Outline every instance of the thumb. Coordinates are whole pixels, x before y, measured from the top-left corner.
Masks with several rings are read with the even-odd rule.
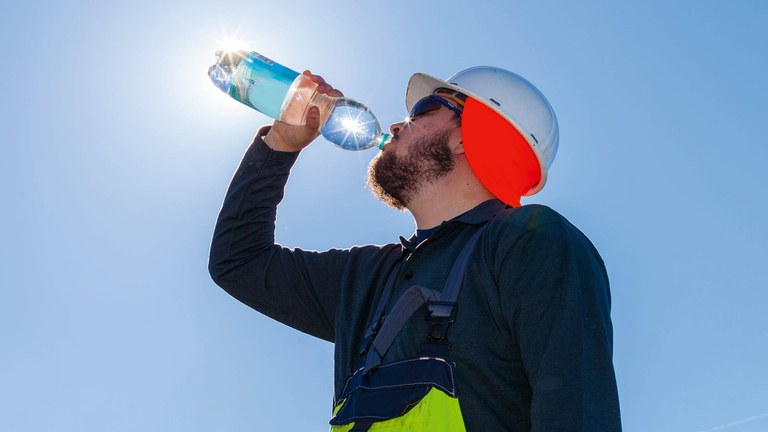
[[[318,106],[311,106],[308,111],[306,119],[305,127],[306,133],[314,136],[317,133],[320,126],[320,114]]]

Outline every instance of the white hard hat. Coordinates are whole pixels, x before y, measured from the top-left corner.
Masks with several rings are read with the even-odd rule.
[[[465,152],[471,167],[480,181],[495,195],[507,203],[519,205],[519,195],[533,195],[542,189],[547,179],[547,173],[557,152],[559,136],[557,119],[551,106],[542,93],[526,79],[507,70],[486,66],[478,66],[461,71],[444,81],[426,74],[418,73],[411,76],[406,93],[406,105],[409,111],[416,102],[440,89],[450,89],[468,96],[462,116],[462,130]],[[524,180],[519,179],[519,172],[527,170],[528,174]]]

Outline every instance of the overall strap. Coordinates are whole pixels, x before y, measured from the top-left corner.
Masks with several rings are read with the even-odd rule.
[[[367,353],[371,345],[373,339],[380,330],[384,316],[384,310],[390,299],[394,290],[394,287],[403,265],[403,259],[402,258],[396,262],[390,270],[387,280],[376,310],[373,316],[374,318],[371,324],[367,329],[358,352],[361,356]]]
[[[456,303],[465,271],[472,251],[477,241],[488,225],[486,224],[477,230],[467,242],[454,263],[442,292],[419,286],[412,286],[399,298],[377,331],[374,331],[375,338],[367,351],[363,374],[380,364],[384,356],[408,319],[423,305],[427,303],[427,318],[431,323],[440,322],[445,323],[439,334],[435,334],[435,325],[430,330],[430,341],[437,335],[436,339],[443,340],[448,326],[455,318],[456,310]]]

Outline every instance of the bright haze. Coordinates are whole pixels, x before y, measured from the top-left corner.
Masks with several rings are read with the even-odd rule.
[[[546,204],[565,215],[591,238],[605,259],[612,285],[615,363],[626,432],[768,431],[768,275],[766,102],[768,98],[767,3],[758,1],[646,2],[490,1],[353,2],[157,1],[129,2],[10,2],[1,13],[0,189],[3,202],[0,220],[0,431],[187,431],[326,430],[332,402],[332,345],[291,330],[243,306],[212,283],[207,272],[208,249],[215,219],[232,174],[257,128],[272,121],[221,93],[205,76],[217,50],[231,38],[299,72],[308,68],[372,109],[384,127],[405,117],[404,94],[409,75],[419,71],[444,78],[473,65],[490,65],[512,70],[533,82],[550,99],[560,122],[560,149],[543,192],[522,202]],[[276,240],[283,245],[316,250],[395,241],[415,230],[410,214],[394,212],[374,199],[364,185],[367,164],[377,151],[346,152],[319,139],[298,158],[279,211]]]

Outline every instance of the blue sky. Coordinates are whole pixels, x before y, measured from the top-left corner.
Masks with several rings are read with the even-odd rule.
[[[228,181],[255,130],[271,120],[223,96],[204,75],[223,39],[234,37],[293,69],[311,68],[348,95],[369,105],[385,126],[404,117],[404,88],[411,73],[424,72],[444,78],[466,67],[485,64],[513,70],[536,84],[553,104],[560,123],[560,149],[544,192],[523,201],[553,206],[588,234],[605,258],[612,284],[616,366],[625,431],[752,432],[768,430],[768,325],[766,196],[768,148],[765,137],[768,3],[756,1],[649,1],[638,3],[539,1],[310,2],[300,1],[20,2],[4,5],[0,18],[2,98],[0,102],[0,182],[3,204],[0,228],[6,246],[0,250],[0,429],[11,431],[79,430],[326,430],[332,391],[332,346],[274,323],[235,301],[210,281],[206,267],[210,236]],[[346,153],[319,139],[299,157],[279,211],[276,239],[284,245],[318,249],[389,242],[414,230],[412,219],[375,201],[362,184],[367,164],[376,151]]]

